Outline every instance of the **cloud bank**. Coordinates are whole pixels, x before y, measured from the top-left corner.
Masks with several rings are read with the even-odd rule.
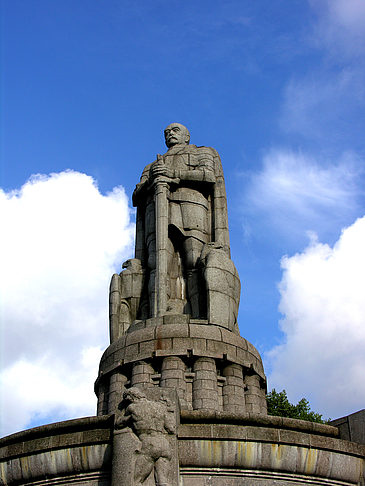
[[[363,162],[357,154],[350,152],[343,154],[337,162],[322,160],[311,155],[297,151],[286,149],[273,149],[264,156],[261,170],[249,175],[249,182],[243,206],[252,225],[265,225],[265,231],[275,231],[277,236],[281,233],[288,239],[302,238],[309,230],[326,234],[354,220],[354,215],[358,213],[363,193],[360,182],[363,176]]]
[[[133,231],[127,197],[122,187],[115,187],[111,193],[101,195],[92,177],[77,172],[68,171],[54,174],[33,176],[21,189],[7,193],[0,191],[0,207],[2,235],[0,257],[1,274],[2,368],[0,376],[2,391],[1,418],[1,436],[45,421],[50,417],[55,420],[95,414],[96,404],[93,387],[101,352],[108,344],[108,287],[110,276],[132,252]]]
[[[281,328],[285,335],[285,342],[271,350],[268,355],[272,370],[269,380],[270,388],[287,389],[292,400],[298,400],[304,396],[309,399],[314,410],[333,418],[362,409],[365,402],[365,391],[362,385],[365,372],[365,301],[364,297],[365,281],[365,217],[357,219],[355,223],[343,230],[341,236],[333,247],[319,242],[314,239],[304,251],[291,257],[284,257],[281,263],[283,275],[279,288],[281,296],[280,309],[284,317],[281,323]]]

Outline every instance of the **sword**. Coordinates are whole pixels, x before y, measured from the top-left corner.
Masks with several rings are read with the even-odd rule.
[[[168,254],[167,250],[168,228],[168,190],[169,186],[167,177],[159,176],[155,180],[155,191],[154,195],[155,211],[156,246],[156,265],[155,286],[154,291],[155,293],[153,301],[154,302],[153,317],[162,316],[166,313],[167,307],[167,292]],[[164,164],[164,158],[158,153],[157,158],[157,164]]]

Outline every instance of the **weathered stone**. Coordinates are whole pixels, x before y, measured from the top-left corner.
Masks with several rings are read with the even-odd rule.
[[[330,421],[331,425],[338,427],[341,439],[357,442],[365,445],[365,409],[359,411],[344,417]]]
[[[164,316],[164,323],[187,323],[189,318],[181,319],[184,314],[199,319],[212,317],[211,321],[237,332],[237,313],[240,289],[238,274],[230,257],[226,195],[222,167],[218,153],[212,148],[189,145],[190,136],[187,128],[174,122],[165,129],[165,139],[168,150],[163,156],[159,155],[153,163],[146,166],[133,194],[133,202],[137,209],[135,258],[126,262],[124,272],[113,277],[110,292],[110,307],[112,342],[128,329],[134,319],[159,316]],[[229,302],[221,308],[222,297]]]
[[[148,478],[153,478],[156,486],[164,485],[179,486],[179,479],[176,432],[178,423],[178,411],[177,396],[171,391],[161,389],[144,389],[132,387],[124,392],[124,399],[121,405],[122,412],[117,414],[115,425],[116,429],[122,429],[114,434],[113,454],[112,486],[138,486],[144,484]]]

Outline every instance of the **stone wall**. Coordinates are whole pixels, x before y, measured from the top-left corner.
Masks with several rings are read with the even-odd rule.
[[[243,414],[220,412],[190,411],[181,411],[181,421],[177,432],[180,486],[259,486],[263,485],[280,486],[304,485],[343,486],[363,485],[365,446],[338,439],[338,428],[320,424],[249,413]],[[112,465],[118,464],[118,449],[113,450],[114,415],[79,419],[35,428],[0,439],[0,454],[1,486],[26,485],[36,486],[76,484],[80,486],[107,486],[111,485]]]
[[[80,486],[106,486],[110,484],[111,450],[112,427],[114,422],[113,417],[105,416],[101,417],[89,417],[52,424],[23,431],[0,439],[0,484],[5,486],[18,484],[55,485],[66,485],[75,483]]]
[[[331,421],[331,425],[338,427],[341,438],[345,440],[357,442],[361,444],[365,444],[365,409],[354,413],[344,417]]]

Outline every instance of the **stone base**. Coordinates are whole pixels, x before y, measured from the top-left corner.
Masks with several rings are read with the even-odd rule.
[[[298,485],[349,486],[364,485],[365,446],[359,444],[338,439],[338,429],[330,426],[285,418],[249,414],[245,415],[196,411],[181,411],[181,424],[178,429],[178,453],[181,486],[259,486],[263,485],[286,486]],[[113,451],[114,416],[86,418],[53,424],[18,433],[0,440],[0,485],[57,485],[76,484],[80,486],[111,486],[112,468],[117,450]]]
[[[207,321],[190,319],[188,315],[179,314],[133,322],[126,334],[108,347],[101,360],[99,374],[94,388],[98,397],[98,415],[114,413],[120,403],[124,387],[137,386],[154,386],[178,390],[181,408],[188,410],[210,410],[240,413],[249,412],[266,414],[266,380],[260,355],[250,342],[220,326],[211,324]]]

